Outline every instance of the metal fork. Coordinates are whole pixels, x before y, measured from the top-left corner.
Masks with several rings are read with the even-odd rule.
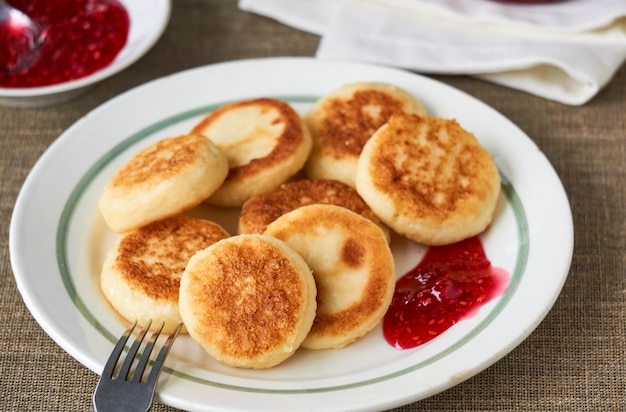
[[[150,355],[163,328],[163,323],[152,335],[150,339],[146,344],[134,370],[131,369],[143,340],[147,334],[151,321],[145,325],[131,346],[119,372],[115,374],[120,357],[130,336],[137,325],[136,320],[125,332],[115,346],[104,368],[93,397],[93,405],[96,412],[123,411],[133,412],[146,411],[150,408],[159,375],[169,351],[183,324],[179,324],[177,328],[166,340],[153,363],[147,379],[142,379],[144,372],[149,361]]]

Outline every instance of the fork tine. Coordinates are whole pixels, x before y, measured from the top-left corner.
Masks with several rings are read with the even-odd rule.
[[[106,363],[101,376],[105,376],[109,378],[113,376],[114,371],[128,339],[131,334],[137,325],[137,321],[135,321],[124,333],[120,338],[116,344],[111,354]]]
[[[183,324],[179,324],[175,331],[168,336],[152,365],[152,369],[146,382],[142,382],[142,378],[157,341],[164,327],[163,323],[144,346],[142,342],[145,338],[152,322],[150,320],[137,335],[139,335],[132,344],[117,376],[112,376],[118,368],[117,365],[129,339],[136,327],[138,322],[134,322],[124,333],[116,344],[106,363],[93,395],[92,400],[94,410],[99,412],[124,411],[147,411],[150,407],[154,395],[159,374],[162,369],[169,351]],[[143,345],[144,349],[132,374],[132,366],[139,349]]]
[[[182,323],[179,323],[177,327],[168,337],[160,350],[151,370],[147,381],[152,387],[156,387],[156,382],[163,367],[165,360],[174,341],[178,335],[183,325]]]
[[[140,346],[151,324],[151,320],[148,320],[147,322],[139,334],[139,335],[132,344],[128,352],[118,376],[118,378],[126,380],[129,375],[130,370]]]
[[[153,332],[150,339],[146,345],[138,363],[136,367],[134,375],[132,380],[140,383],[144,372],[157,339],[159,336],[163,328],[165,323],[163,321],[160,326],[157,330]]]

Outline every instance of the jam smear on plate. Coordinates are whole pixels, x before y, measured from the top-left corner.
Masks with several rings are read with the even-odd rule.
[[[504,293],[509,276],[504,270],[493,267],[487,258],[481,243],[477,236],[450,245],[431,247],[418,265],[398,280],[391,305],[383,320],[383,330],[385,338],[391,345],[399,349],[409,349],[423,344],[433,339],[461,320],[475,314],[483,304]]]
[[[15,88],[48,86],[85,77],[109,65],[119,53],[126,43],[130,27],[130,21],[127,9],[117,0],[11,0],[11,4],[31,17],[40,27],[42,34],[42,44],[33,64],[16,72],[8,73],[0,73],[0,87]]]

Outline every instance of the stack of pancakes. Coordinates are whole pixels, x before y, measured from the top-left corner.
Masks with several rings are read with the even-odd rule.
[[[406,91],[386,83],[357,83],[345,85],[320,99],[303,119],[291,106],[277,99],[261,98],[230,103],[206,115],[188,134],[159,141],[141,150],[116,172],[105,187],[98,205],[106,223],[121,236],[104,263],[100,289],[115,309],[127,319],[144,323],[148,319],[164,322],[169,331],[182,321],[186,331],[211,357],[234,367],[267,368],[285,361],[300,347],[315,349],[341,348],[357,340],[380,323],[391,301],[396,277],[390,246],[390,230],[427,246],[452,243],[482,232],[491,222],[500,188],[499,174],[488,152],[455,121],[429,116],[421,103]],[[238,234],[229,234],[216,222],[183,215],[203,202],[218,206],[240,208]]]

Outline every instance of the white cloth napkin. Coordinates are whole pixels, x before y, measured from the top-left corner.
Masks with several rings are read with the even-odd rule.
[[[626,59],[626,0],[565,0],[551,4],[525,4],[499,3],[492,0],[239,0],[239,8],[273,18],[285,24],[323,36],[316,54],[319,59],[353,60],[404,68],[424,73],[455,74],[468,74],[566,104],[577,105],[586,103],[606,85]]]

